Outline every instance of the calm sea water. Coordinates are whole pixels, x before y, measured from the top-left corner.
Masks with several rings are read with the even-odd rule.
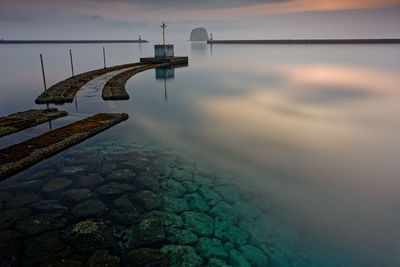
[[[218,258],[232,265],[244,264],[282,266],[399,266],[400,232],[400,140],[400,45],[209,45],[201,43],[175,42],[175,55],[189,55],[189,67],[175,69],[168,79],[157,78],[154,69],[138,74],[127,82],[127,91],[131,97],[129,101],[103,102],[100,97],[104,76],[82,89],[73,103],[55,107],[69,111],[70,116],[53,122],[52,128],[97,112],[124,112],[129,114],[129,120],[99,135],[49,159],[2,183],[0,191],[12,191],[13,195],[2,201],[2,213],[17,207],[29,207],[33,214],[42,214],[42,210],[31,208],[38,199],[11,206],[22,193],[40,196],[40,200],[58,200],[69,210],[53,216],[68,226],[79,221],[72,210],[77,206],[40,188],[28,190],[10,186],[44,171],[52,170],[41,178],[45,184],[55,177],[64,177],[73,182],[62,188],[59,195],[68,190],[82,188],[77,182],[82,176],[99,172],[102,167],[114,164],[110,171],[102,173],[106,181],[111,181],[110,172],[130,169],[139,176],[157,163],[168,165],[170,176],[165,178],[180,182],[178,171],[186,173],[197,187],[204,186],[219,194],[215,203],[207,202],[208,207],[201,211],[216,220],[235,212],[212,208],[222,202],[240,213],[232,224],[230,236],[239,236],[235,241],[216,233],[217,221],[213,233],[204,235],[220,240],[212,254],[205,253],[203,247],[207,240],[188,242],[202,258],[203,263],[211,264],[211,258]],[[70,76],[68,49],[73,51],[76,72],[80,73],[102,67],[102,45],[2,45],[0,51],[0,116],[40,106],[34,105],[34,98],[43,91],[39,55],[43,52],[48,86]],[[188,199],[191,193],[207,198],[200,189],[186,190],[183,194],[169,194],[164,180],[160,180],[161,189],[155,191],[172,203],[156,209],[173,212],[184,219],[185,227],[202,239],[203,234],[186,226],[187,210],[200,212]],[[106,45],[107,66],[139,61],[139,57],[152,56],[152,44]],[[94,218],[105,222],[114,229],[119,225],[110,214],[115,201],[98,193],[98,186],[86,185],[93,198],[104,203],[106,210],[79,219]],[[46,124],[0,141],[2,147],[48,130]],[[147,170],[128,165],[126,153],[148,160]],[[95,150],[102,162],[80,163],[75,158],[91,158]],[[189,208],[177,208],[179,199],[189,201]],[[17,220],[3,229],[19,229]],[[130,249],[129,245],[114,254],[120,256]],[[174,243],[169,241],[162,244],[149,243],[151,248]],[[25,258],[27,253],[22,247],[18,255]],[[128,181],[137,187],[137,180]]]

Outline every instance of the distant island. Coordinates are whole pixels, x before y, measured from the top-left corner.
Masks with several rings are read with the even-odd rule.
[[[85,43],[134,43],[146,43],[149,41],[143,40],[8,40],[0,39],[0,44],[58,44]]]
[[[396,44],[400,43],[400,38],[390,38],[388,39],[281,39],[259,40],[208,40],[207,43],[212,44]]]

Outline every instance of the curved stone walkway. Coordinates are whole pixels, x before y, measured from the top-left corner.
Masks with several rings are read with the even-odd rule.
[[[73,101],[76,94],[81,87],[91,80],[106,73],[122,69],[143,65],[143,63],[134,63],[132,64],[128,64],[115,66],[104,69],[100,69],[91,71],[71,77],[52,86],[35,99],[35,103],[38,104],[55,103],[59,104]]]
[[[140,72],[157,67],[161,67],[169,65],[164,63],[162,64],[149,64],[128,70],[118,74],[113,77],[109,80],[107,82],[104,87],[102,92],[102,96],[103,100],[129,100],[129,95],[126,91],[125,87],[128,80],[134,75]]]

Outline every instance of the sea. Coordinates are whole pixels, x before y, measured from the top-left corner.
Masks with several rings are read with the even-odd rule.
[[[20,173],[0,182],[0,263],[10,266],[71,266],[148,266],[400,266],[400,44],[368,45],[267,45],[211,44],[178,40],[169,41],[175,45],[175,56],[189,56],[188,66],[166,69],[152,69],[135,75],[125,84],[130,100],[120,101],[102,101],[101,94],[103,86],[115,73],[103,75],[87,83],[78,93],[72,103],[48,106],[67,111],[70,115],[0,139],[1,149],[97,113],[128,113],[129,119]],[[72,50],[75,74],[103,68],[103,46],[105,50],[107,66],[138,62],[141,57],[154,56],[154,42],[135,44],[2,44],[0,48],[0,116],[30,109],[47,108],[33,102],[44,90],[39,54],[43,54],[47,87],[72,76],[68,49]]]

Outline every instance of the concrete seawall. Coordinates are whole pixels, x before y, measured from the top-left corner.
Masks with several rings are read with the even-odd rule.
[[[146,40],[0,40],[0,44],[88,44],[107,43],[148,43],[148,41]]]
[[[280,39],[282,40],[276,39],[278,40],[208,40],[207,43],[210,44],[400,44],[400,39]]]

